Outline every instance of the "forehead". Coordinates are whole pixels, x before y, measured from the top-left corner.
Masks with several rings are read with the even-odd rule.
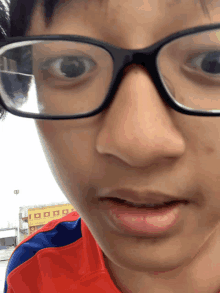
[[[75,5],[76,6],[82,5],[82,4],[86,6],[93,4],[101,6],[109,4],[113,0],[58,0],[50,1],[44,0],[44,4],[46,9],[54,10],[54,8],[64,4],[64,5],[70,3]],[[208,13],[209,6],[212,4],[220,4],[220,1],[218,0],[192,0],[196,6],[196,4],[199,4],[200,5],[204,13]],[[185,2],[187,6],[187,1],[185,0],[162,0],[160,1],[161,5],[165,4],[166,5],[169,7],[176,5],[178,5],[184,2]],[[144,1],[142,1],[142,5],[143,4],[149,1]],[[137,1],[135,2],[139,2],[141,1]]]
[[[179,13],[181,13],[181,7],[194,6],[194,9],[200,10],[204,15],[208,15],[209,11],[213,5],[220,6],[220,0],[159,0],[139,0],[133,1],[126,0],[128,1],[121,0],[117,1],[113,0],[44,0],[42,1],[38,0],[35,2],[39,7],[43,3],[44,8],[44,12],[47,20],[49,19],[48,25],[53,21],[53,16],[59,14],[69,7],[74,7],[74,10],[77,11],[84,9],[85,10],[89,10],[89,8],[94,7],[97,9],[103,10],[103,8],[107,9],[111,10],[112,7],[116,7],[118,9],[126,9],[127,6],[134,7],[140,10],[147,10],[153,13],[155,9],[159,7],[161,10],[169,8],[178,7],[180,9]],[[31,7],[35,6],[33,3]]]
[[[173,10],[176,9],[176,14],[187,14],[194,11],[199,12],[199,14],[207,18],[211,18],[209,14],[213,9],[220,8],[220,0],[134,0],[94,0],[54,0],[50,1],[44,0],[46,14],[50,13],[51,17],[48,24],[51,24],[53,20],[53,16],[59,14],[63,11],[67,10],[71,7],[73,7],[77,14],[83,10],[89,11],[92,7],[101,12],[108,16],[115,12],[116,9],[117,11],[126,10],[128,6],[140,11],[144,11],[149,13],[154,14],[156,10],[165,11],[164,17],[168,17],[169,10]]]
[[[220,0],[125,0],[75,0],[49,1],[45,0],[45,5],[44,10],[40,3],[34,11],[31,21],[31,26],[28,35],[48,34],[77,34],[104,39],[103,34],[107,35],[114,34],[114,40],[116,35],[122,36],[129,32],[129,34],[134,36],[133,43],[142,42],[140,36],[146,34],[154,34],[155,41],[174,32],[195,26],[217,22],[213,18],[210,22],[210,13],[220,7]],[[218,23],[220,19],[220,10],[216,19]],[[112,41],[110,37],[105,41]],[[46,12],[47,18],[45,18],[44,12]],[[52,16],[48,19],[48,15]],[[38,26],[34,25],[38,22]]]

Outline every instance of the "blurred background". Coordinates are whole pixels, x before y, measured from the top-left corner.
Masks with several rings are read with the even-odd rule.
[[[9,258],[13,251],[20,242],[47,223],[52,220],[63,217],[74,210],[74,207],[70,205],[57,184],[49,168],[41,146],[33,119],[17,117],[8,113],[5,119],[0,121],[0,221],[0,293],[3,293],[5,274]]]

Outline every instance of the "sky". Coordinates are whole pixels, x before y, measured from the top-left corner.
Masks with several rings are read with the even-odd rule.
[[[7,227],[7,223],[17,221],[18,206],[33,205],[40,205],[63,202],[67,202],[66,198],[55,181],[48,165],[44,154],[42,148],[33,119],[14,116],[8,112],[5,120],[0,120],[0,181],[0,228],[4,228]],[[14,190],[19,190],[19,195],[14,194]]]

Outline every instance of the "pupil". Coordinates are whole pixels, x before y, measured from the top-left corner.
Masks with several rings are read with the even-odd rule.
[[[204,71],[212,74],[216,74],[220,73],[220,56],[219,52],[213,52],[208,54],[207,54],[201,65],[203,71],[204,69]]]
[[[67,59],[66,57],[62,63],[61,67],[61,71],[66,77],[71,78],[76,77],[80,75],[85,71],[85,67],[83,63],[84,62],[82,62],[78,60],[80,59],[76,60],[78,58],[73,58],[67,57]]]

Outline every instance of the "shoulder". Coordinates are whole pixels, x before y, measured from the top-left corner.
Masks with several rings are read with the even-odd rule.
[[[60,219],[54,220],[45,225],[34,233],[30,235],[19,244],[13,252],[9,260],[6,272],[4,292],[12,292],[7,290],[8,286],[8,277],[14,276],[17,272],[26,271],[32,269],[32,273],[36,272],[37,275],[39,258],[46,253],[53,254],[61,253],[61,250],[70,245],[75,243],[82,238],[81,229],[81,219],[77,212],[73,212]]]

